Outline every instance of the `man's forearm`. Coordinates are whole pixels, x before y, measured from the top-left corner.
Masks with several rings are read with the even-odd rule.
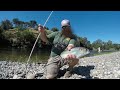
[[[40,39],[41,37],[41,40],[47,43],[48,41],[46,34],[46,32],[41,32]]]
[[[46,35],[46,31],[45,31],[44,27],[39,24],[38,26],[38,30],[41,34],[40,37],[42,41],[48,43],[48,40]]]

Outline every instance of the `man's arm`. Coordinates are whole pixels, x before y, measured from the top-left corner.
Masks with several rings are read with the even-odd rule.
[[[52,42],[55,37],[59,32],[48,31],[44,31],[46,30],[40,25],[39,25],[38,29],[39,33],[40,31],[41,33],[40,37],[43,42],[50,43],[48,42],[52,43]]]
[[[47,43],[49,42],[46,35],[45,28],[42,27],[44,26],[39,25],[38,27],[38,31],[42,34],[40,36],[41,40]]]

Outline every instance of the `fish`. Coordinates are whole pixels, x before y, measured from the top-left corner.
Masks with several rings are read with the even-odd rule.
[[[67,55],[71,54],[75,55],[77,59],[79,59],[89,54],[90,54],[90,50],[84,47],[76,47],[72,48],[69,52],[69,50],[65,50],[59,55],[63,58],[66,58],[67,56]]]

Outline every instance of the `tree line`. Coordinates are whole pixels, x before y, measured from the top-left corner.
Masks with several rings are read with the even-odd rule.
[[[1,20],[0,27],[0,43],[6,45],[13,47],[25,47],[29,48],[30,46],[30,49],[33,45],[35,41],[37,36],[36,35],[35,33],[39,33],[37,31],[38,25],[36,21],[34,20],[30,20],[29,22],[25,22],[18,19],[19,18],[15,18],[11,21],[7,19],[2,21]],[[110,40],[106,41],[108,42],[103,41],[100,39],[97,40],[92,43],[85,37],[81,37],[76,35],[77,36],[77,40],[80,47],[81,46],[88,48],[92,50],[97,50],[100,46],[101,50],[120,50],[120,44],[114,43]],[[50,48],[51,46],[52,45],[47,45],[39,39],[37,44],[36,47],[39,48],[43,48],[47,47]],[[46,28],[45,26],[46,30],[52,31],[56,32],[54,31],[59,31],[59,29],[55,27],[54,27],[50,30],[47,26]],[[49,33],[50,32],[46,33],[49,34]]]

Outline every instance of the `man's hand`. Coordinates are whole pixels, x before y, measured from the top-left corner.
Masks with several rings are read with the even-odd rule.
[[[39,24],[38,27],[38,31],[40,32],[44,32],[45,30],[43,26]]]
[[[45,28],[41,25],[39,23],[38,27],[38,31],[41,33],[40,37],[42,41],[48,43],[50,41],[47,40],[46,31],[45,33]]]
[[[77,59],[76,56],[77,55],[70,54],[64,59],[69,60]],[[74,45],[73,44],[69,44],[66,49],[70,51],[73,47],[74,49]]]
[[[71,68],[72,67],[74,66],[78,63],[79,59],[77,58],[76,57],[76,56],[72,54],[70,54],[64,59],[68,61],[67,62]]]
[[[76,56],[77,55],[70,54],[64,59],[68,60],[77,59]]]
[[[73,44],[69,44],[66,49],[70,51],[73,47],[74,49],[74,45]]]

